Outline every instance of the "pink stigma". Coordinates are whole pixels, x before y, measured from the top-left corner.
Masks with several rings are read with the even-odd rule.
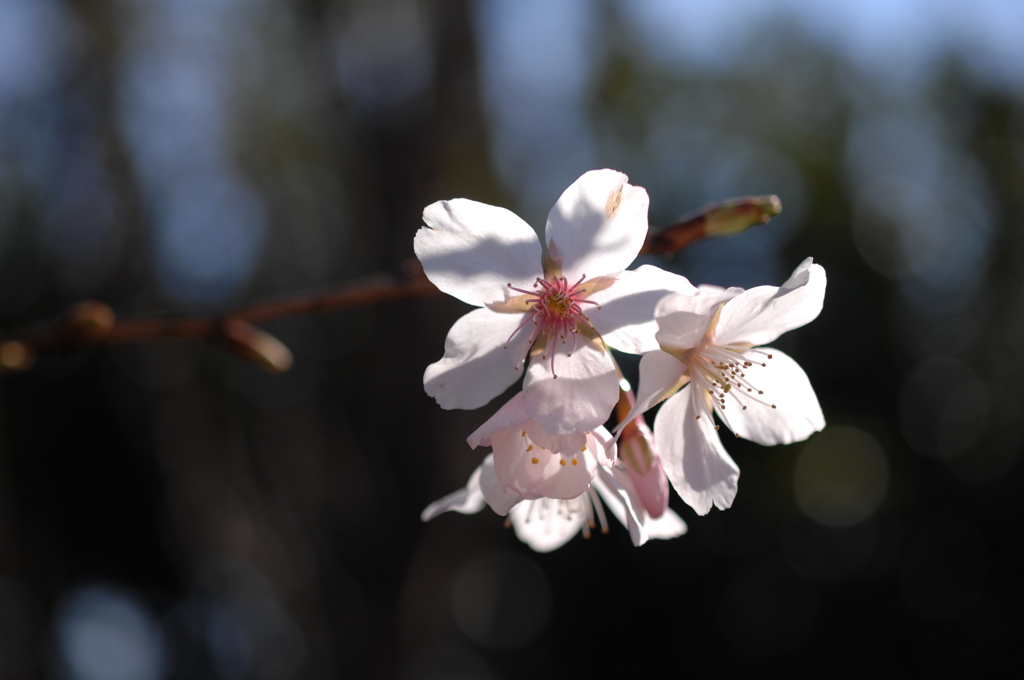
[[[510,289],[532,296],[526,300],[534,305],[522,323],[509,337],[509,341],[531,322],[534,326],[526,350],[518,363],[522,363],[535,341],[542,335],[547,337],[546,352],[550,353],[552,374],[557,378],[554,368],[555,342],[560,341],[564,346],[571,335],[573,342],[572,351],[566,355],[571,356],[578,346],[577,334],[582,326],[594,329],[580,305],[597,303],[586,299],[587,292],[580,287],[586,277],[584,276],[570,287],[565,277],[556,277],[550,280],[537,278],[533,290],[523,290],[509,285]]]

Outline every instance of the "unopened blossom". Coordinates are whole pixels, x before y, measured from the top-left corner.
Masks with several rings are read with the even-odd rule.
[[[606,420],[617,399],[617,376],[608,347],[636,354],[657,349],[653,311],[659,299],[668,292],[693,290],[686,279],[651,266],[626,271],[643,245],[647,230],[648,198],[645,189],[628,184],[625,174],[606,169],[585,173],[565,191],[547,216],[545,254],[534,230],[510,211],[465,199],[443,200],[427,207],[413,246],[426,275],[439,289],[477,308],[457,321],[446,338],[444,356],[425,370],[424,389],[444,408],[472,409],[486,404],[525,373],[523,388],[525,405],[531,417],[548,433],[565,434],[595,429]]]
[[[540,498],[527,501],[511,490],[503,490],[497,478],[493,453],[472,473],[466,487],[432,503],[421,513],[421,520],[428,521],[447,510],[468,514],[479,512],[487,504],[498,514],[508,517],[507,521],[514,529],[518,538],[538,552],[546,552],[559,548],[580,532],[588,538],[595,529],[605,533],[609,530],[604,504],[627,529],[635,546],[643,545],[649,538],[668,539],[684,534],[687,528],[685,522],[669,508],[658,518],[651,518],[622,483],[622,470],[601,468],[590,486],[577,497],[569,499]]]
[[[659,518],[668,507],[669,493],[668,482],[660,456],[654,444],[654,437],[641,415],[637,415],[634,419],[628,422],[623,429],[618,445],[618,455],[619,465],[625,474],[629,486],[649,516],[653,518]]]
[[[736,494],[739,470],[722,445],[713,413],[736,435],[764,445],[785,444],[805,439],[825,426],[824,416],[806,374],[794,360],[775,348],[757,347],[813,320],[821,311],[826,283],[825,272],[808,257],[781,287],[763,286],[747,290],[702,286],[692,294],[667,295],[656,307],[660,350],[645,354],[640,365],[640,380],[637,403],[629,416],[641,413],[672,394],[658,414],[653,428],[668,478],[681,497],[700,514],[706,514],[713,505],[721,509],[729,508]]]

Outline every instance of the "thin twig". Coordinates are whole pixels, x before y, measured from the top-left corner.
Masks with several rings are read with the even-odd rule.
[[[368,280],[326,291],[289,296],[248,306],[221,316],[187,316],[162,314],[118,321],[108,305],[90,300],[79,303],[63,318],[34,329],[11,333],[0,337],[0,370],[24,370],[30,367],[36,354],[64,353],[88,347],[136,342],[161,338],[196,338],[214,342],[236,354],[280,373],[291,365],[291,354],[281,342],[253,325],[276,320],[397,300],[438,296],[440,292],[426,277],[419,262],[413,258],[403,263],[398,275],[379,274]],[[729,235],[766,222],[782,210],[776,196],[738,198],[707,206],[662,230],[649,233],[641,254],[672,254],[706,236]]]

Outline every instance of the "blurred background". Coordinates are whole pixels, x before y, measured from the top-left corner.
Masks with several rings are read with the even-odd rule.
[[[890,672],[927,677],[956,677],[1022,663],[1021,626],[1008,601],[1020,596],[1024,371],[1024,4],[1012,0],[726,1],[598,0],[0,0],[0,329],[7,333],[59,315],[82,298],[102,299],[123,318],[157,312],[218,313],[252,301],[344,283],[396,267],[410,255],[422,208],[435,200],[462,196],[510,208],[539,229],[559,193],[588,168],[613,167],[650,192],[652,226],[710,202],[741,194],[778,193],[785,213],[765,227],[649,260],[704,284],[778,286],[807,255],[824,265],[830,282],[821,318],[777,343],[804,365],[830,425],[803,444],[766,449],[729,437],[726,445],[743,472],[735,506],[700,518],[673,496],[690,533],[634,549],[622,527],[543,555],[530,552],[491,511],[419,522],[425,504],[462,486],[482,457],[463,441],[503,400],[475,412],[444,412],[422,392],[422,370],[441,356],[447,328],[469,308],[451,298],[398,302],[268,324],[295,354],[295,368],[280,377],[199,342],[169,340],[41,358],[30,372],[0,376],[0,677],[57,679],[542,678],[628,671],[725,674],[806,667],[838,677]]]

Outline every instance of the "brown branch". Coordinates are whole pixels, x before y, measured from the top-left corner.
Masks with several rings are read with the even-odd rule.
[[[362,306],[403,299],[440,296],[441,292],[427,279],[419,260],[411,258],[402,263],[400,277],[388,275],[378,275],[365,282],[333,291],[317,294],[293,297],[254,305],[240,310],[232,315],[254,323],[259,323],[288,317]]]
[[[396,300],[437,296],[442,293],[427,279],[418,260],[413,258],[404,262],[398,275],[377,275],[368,280],[327,291],[290,296],[249,306],[222,316],[189,316],[159,315],[119,321],[110,307],[100,302],[89,300],[80,303],[61,319],[33,330],[18,332],[0,338],[0,372],[30,369],[36,354],[64,353],[83,348],[165,338],[196,338],[214,342],[237,355],[257,363],[274,372],[286,371],[292,364],[291,352],[280,341],[254,325],[279,319],[362,306]],[[641,254],[673,253],[704,237],[736,234],[752,226],[765,223],[781,211],[781,204],[776,196],[738,198],[707,206],[662,230],[649,233]]]
[[[223,346],[233,353],[258,363],[275,372],[285,371],[291,364],[291,355],[285,346],[269,334],[256,328],[253,324],[298,316],[362,306],[394,300],[438,296],[440,292],[426,277],[418,261],[412,258],[404,263],[398,276],[379,274],[368,280],[327,291],[290,296],[249,306],[223,316],[189,316],[161,315],[116,321],[113,311],[105,304],[90,300],[78,304],[60,320],[32,330],[14,333],[0,339],[0,370],[24,370],[31,367],[36,354],[64,353],[88,347],[135,342],[163,338],[187,338],[204,339]]]

